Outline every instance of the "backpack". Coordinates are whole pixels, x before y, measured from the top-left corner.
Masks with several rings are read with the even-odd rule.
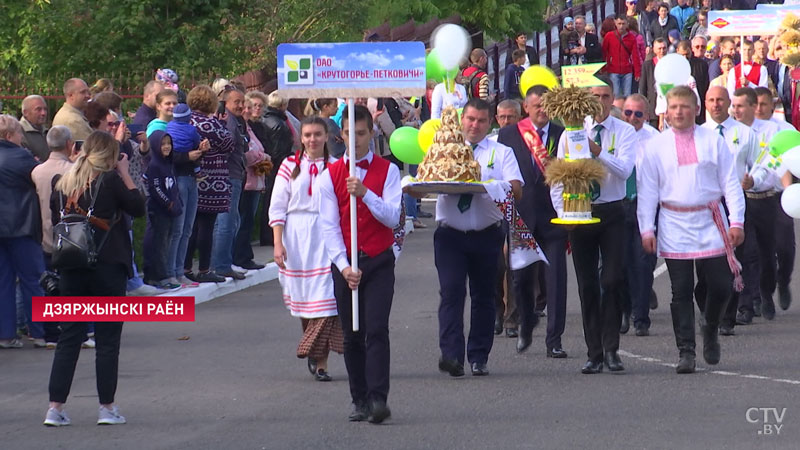
[[[54,241],[52,256],[52,267],[58,270],[67,269],[90,269],[96,265],[99,252],[102,248],[109,234],[110,227],[97,246],[95,242],[95,231],[91,221],[94,207],[105,173],[104,171],[98,178],[96,185],[95,194],[91,199],[89,208],[86,215],[78,213],[67,214],[63,194],[59,192],[59,199],[61,207],[60,220],[53,228]],[[110,224],[113,228],[114,223]]]
[[[463,85],[467,93],[468,99],[479,98],[479,83],[482,76],[487,74],[485,71],[473,65],[465,69],[456,78],[456,83]],[[475,69],[470,75],[465,75],[465,72],[470,69]]]

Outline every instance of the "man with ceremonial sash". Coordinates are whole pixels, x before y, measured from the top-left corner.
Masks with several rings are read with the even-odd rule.
[[[395,258],[392,247],[394,241],[393,228],[399,221],[402,194],[398,167],[368,150],[374,133],[372,115],[366,107],[357,104],[354,111],[355,127],[350,131],[348,120],[349,110],[345,108],[342,120],[342,132],[345,143],[349,142],[348,133],[355,133],[356,177],[349,177],[349,153],[319,175],[320,205],[320,218],[327,251],[333,265],[334,294],[344,333],[344,355],[354,409],[349,417],[350,421],[368,421],[379,424],[391,415],[386,403],[389,390],[390,351],[388,322],[394,291],[394,268]],[[351,241],[350,216],[350,195],[357,196],[358,271],[352,270],[349,252]],[[352,324],[352,292],[355,288],[359,293],[359,331],[354,332]]]
[[[550,189],[544,182],[547,163],[555,156],[556,144],[560,138],[564,128],[552,122],[541,107],[542,97],[549,89],[541,85],[530,87],[526,94],[525,109],[528,117],[515,125],[502,128],[497,141],[512,148],[524,180],[523,196],[521,201],[515,202],[518,212],[549,260],[549,264],[543,267],[547,302],[547,333],[545,343],[548,357],[565,358],[568,354],[562,349],[561,338],[565,328],[566,308],[566,230],[549,222],[557,216],[550,200]],[[531,345],[533,328],[539,319],[534,312],[533,285],[538,282],[536,266],[544,263],[536,263],[522,269],[513,271],[514,292],[520,314],[520,330],[517,345],[517,352],[523,352]]]
[[[734,95],[734,91],[740,88],[745,87],[755,88],[760,86],[763,87],[768,87],[768,73],[766,67],[753,61],[754,51],[754,44],[750,41],[746,40],[742,42],[743,61],[733,67],[735,68],[728,73],[727,90],[732,98]]]

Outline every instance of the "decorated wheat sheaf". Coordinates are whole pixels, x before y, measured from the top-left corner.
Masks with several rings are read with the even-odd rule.
[[[558,118],[568,127],[582,126],[585,117],[599,115],[602,109],[601,105],[595,96],[585,88],[573,87],[561,88],[563,87],[555,87],[552,91],[545,93],[542,98],[542,106],[547,115],[552,118]]]

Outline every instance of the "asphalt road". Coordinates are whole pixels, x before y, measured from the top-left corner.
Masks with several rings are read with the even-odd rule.
[[[396,293],[391,317],[392,383],[389,401],[393,416],[384,426],[347,422],[350,407],[346,373],[341,356],[331,356],[332,383],[315,383],[295,353],[301,325],[283,307],[277,280],[197,306],[195,323],[127,323],[124,328],[117,401],[129,424],[111,427],[96,427],[97,402],[92,350],[83,350],[67,407],[73,426],[51,430],[41,425],[47,406],[47,384],[53,352],[31,348],[0,351],[0,449],[91,448],[144,449],[314,449],[609,448],[663,449],[700,448],[752,449],[797,448],[800,437],[800,305],[779,313],[771,324],[759,318],[750,326],[737,328],[737,336],[722,338],[722,363],[710,369],[698,358],[699,374],[678,376],[670,365],[678,359],[667,305],[670,296],[667,274],[657,277],[655,287],[662,305],[652,315],[651,337],[623,336],[621,346],[625,373],[584,376],[579,371],[586,354],[574,277],[570,272],[569,314],[563,344],[570,357],[564,360],[546,359],[543,326],[534,331],[534,344],[527,354],[516,355],[513,340],[498,336],[489,363],[490,377],[453,379],[438,372],[437,318],[438,286],[432,251],[432,228],[412,233],[397,267]],[[766,407],[770,434],[765,434],[764,411]],[[800,281],[792,284],[800,304]],[[777,408],[780,425],[769,408]]]

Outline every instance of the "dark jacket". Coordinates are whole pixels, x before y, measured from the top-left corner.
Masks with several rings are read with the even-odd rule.
[[[279,167],[279,163],[292,153],[293,138],[292,133],[287,123],[287,117],[284,112],[274,108],[268,107],[263,120],[268,138],[271,145],[264,148],[271,157],[275,167]]]
[[[135,124],[142,125],[146,127],[151,121],[157,117],[156,111],[142,103],[136,112],[132,123]]]
[[[584,42],[586,49],[585,57],[586,63],[595,63],[604,61],[603,56],[602,50],[602,46],[600,45],[598,37],[594,34],[586,33],[585,37]]]
[[[540,64],[539,57],[538,53],[534,47],[526,45],[525,51],[530,65],[536,65]],[[512,53],[520,47],[517,47],[515,42],[512,41],[509,46],[508,50],[506,52],[506,57],[505,66],[507,67],[511,64],[513,64]]]
[[[234,149],[229,155],[229,176],[231,180],[242,180],[243,184],[246,176],[244,153],[249,150],[249,136],[246,130],[246,125],[241,117],[236,117],[231,111],[226,109],[227,117],[226,127],[231,133],[234,139]]]
[[[657,97],[657,93],[654,74],[655,64],[652,58],[645,60],[642,66],[641,76],[639,82],[639,93],[647,98],[649,106],[649,114],[652,119],[656,118],[655,109]]]
[[[524,180],[522,200],[516,203],[518,211],[524,222],[537,238],[565,238],[567,232],[562,228],[552,224],[550,220],[557,217],[550,198],[550,188],[545,184],[544,175],[532,159],[530,151],[524,141],[516,125],[508,125],[499,131],[498,142],[512,148]],[[564,128],[550,121],[547,138],[547,142],[544,143],[545,147],[555,149],[557,145]]]
[[[657,18],[651,22],[649,32],[649,37],[645,40],[652,43],[655,39],[660,38],[665,39],[669,45],[668,33],[672,30],[677,30],[680,34],[680,31],[677,20],[674,16],[668,14],[666,24],[662,27]]]
[[[506,99],[521,99],[522,97],[520,90],[520,78],[525,69],[523,67],[512,64],[506,67],[504,78],[504,89],[503,91]]]
[[[692,77],[695,79],[701,107],[699,115],[696,118],[696,123],[701,124],[705,122],[705,96],[710,84],[708,69],[708,66],[704,59],[692,56],[689,59]]]
[[[134,217],[142,217],[145,213],[145,200],[137,188],[128,189],[115,169],[106,173],[99,191],[96,190],[97,180],[93,181],[90,189],[78,200],[78,204],[84,211],[88,209],[90,202],[89,191],[93,192],[97,191],[97,196],[94,208],[94,216],[112,223],[117,220],[108,232],[109,235],[98,255],[98,264],[116,264],[123,265],[126,269],[129,277],[133,277],[132,266],[132,247],[129,233],[130,227],[127,220],[118,220],[124,213]],[[57,224],[60,218],[61,205],[59,191],[54,189],[50,201],[52,220],[53,225]],[[103,237],[105,232],[100,231],[96,234],[97,244]],[[53,180],[54,185],[62,177],[58,175]]]
[[[42,229],[39,202],[35,185],[31,177],[31,172],[37,163],[29,151],[9,141],[0,139],[0,191],[6,200],[0,203],[0,238],[9,238],[30,237],[41,243]]]
[[[29,150],[38,161],[39,162],[44,162],[49,158],[50,150],[46,141],[47,130],[44,126],[39,129],[35,127],[22,116],[20,123],[23,129],[25,138],[23,141],[22,145]]]
[[[198,148],[201,141],[201,137],[195,127],[189,123],[183,123],[173,120],[167,124],[167,132],[172,139],[173,145],[173,152],[170,157],[175,170],[175,176],[193,176],[200,165],[200,160],[192,161],[189,157],[189,152]]]
[[[172,217],[177,217],[183,211],[172,161],[174,150],[165,158],[160,150],[163,139],[169,134],[159,130],[155,130],[148,139],[151,150],[151,158],[144,176],[146,180],[148,189],[148,210]]]

